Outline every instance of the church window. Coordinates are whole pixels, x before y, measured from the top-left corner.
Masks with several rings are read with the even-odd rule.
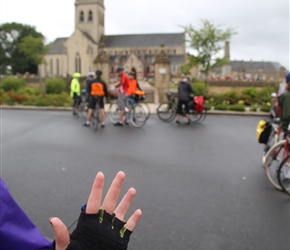
[[[83,22],[84,20],[84,12],[82,10],[80,13],[80,22]]]
[[[89,11],[88,17],[88,21],[93,21],[93,15],[92,11]]]
[[[114,73],[114,67],[112,65],[111,69],[111,73]]]
[[[176,50],[174,49],[173,53],[176,54]]]
[[[81,73],[81,59],[79,55],[78,53],[75,59],[75,72],[77,72]]]
[[[150,56],[152,52],[150,51],[152,50],[149,50],[149,54]]]
[[[53,75],[53,61],[54,60],[50,59],[50,75]]]
[[[59,59],[56,59],[56,73],[58,77],[59,75]]]

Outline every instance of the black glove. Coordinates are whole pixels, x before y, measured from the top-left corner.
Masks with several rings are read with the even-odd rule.
[[[73,232],[70,236],[70,243],[66,250],[126,250],[129,242],[129,238],[132,232],[124,227],[125,223],[117,218],[113,215],[108,214],[105,210],[101,210],[96,214],[86,214],[85,211],[85,206],[84,206],[80,215],[76,229]],[[55,243],[54,241],[51,250],[55,250]]]

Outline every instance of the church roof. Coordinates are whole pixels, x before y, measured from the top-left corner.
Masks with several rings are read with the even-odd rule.
[[[183,65],[185,62],[185,55],[170,55],[169,58],[171,64],[178,65]]]
[[[120,35],[106,35],[104,38],[104,43],[106,48],[111,48],[132,47],[154,47],[161,46],[159,45],[163,44],[166,46],[184,46],[185,42],[185,33],[163,33],[159,34],[142,34]]]
[[[244,70],[246,72],[257,72],[259,71],[264,72],[262,71],[269,72],[279,72],[285,70],[285,67],[276,62],[262,61],[231,61],[232,72],[233,71],[242,71]]]
[[[50,49],[47,54],[62,54],[66,53],[64,44],[68,38],[58,38],[53,42],[51,43],[50,48]]]

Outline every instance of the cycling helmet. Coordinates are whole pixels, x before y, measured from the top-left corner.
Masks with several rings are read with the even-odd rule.
[[[73,74],[73,78],[77,78],[81,77],[81,74],[77,72],[76,72]]]
[[[135,76],[135,72],[131,71],[130,73],[129,71],[129,75]]]
[[[118,66],[117,71],[118,72],[119,72],[124,70],[124,67],[120,66]]]
[[[278,97],[277,96],[277,93],[273,92],[272,94],[271,92],[271,97],[274,98]]]
[[[98,69],[97,71],[96,69],[96,75],[98,76],[102,75],[102,71]]]
[[[286,83],[290,83],[290,73],[288,73],[285,77]]]
[[[94,77],[94,72],[89,72],[88,76],[93,77]]]

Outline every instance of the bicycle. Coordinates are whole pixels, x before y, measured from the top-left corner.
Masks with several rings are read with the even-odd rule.
[[[97,99],[97,100],[95,108],[92,115],[92,127],[94,130],[98,130],[99,126],[100,122],[101,124],[100,111],[100,105],[99,105],[101,97],[99,96],[95,96],[93,97]]]
[[[279,176],[278,172],[280,168],[281,162],[284,162],[284,159],[289,155],[290,151],[290,146],[289,142],[290,138],[289,136],[289,132],[288,131],[286,138],[286,139],[276,142],[267,152],[265,157],[264,166],[265,174],[271,185],[277,189],[282,191],[283,189],[278,180]]]
[[[279,167],[277,173],[278,182],[283,191],[290,195],[290,125],[289,125],[286,137],[284,144],[284,151],[283,158],[284,158]]]
[[[133,106],[129,105],[129,109],[126,105],[125,110],[124,119],[135,127],[140,128],[144,126],[147,120],[148,115],[145,110],[143,105],[142,104],[137,102]],[[110,122],[114,124],[118,122],[120,117],[120,112],[119,107],[117,103],[117,99],[111,102],[111,103],[108,110]]]
[[[84,89],[83,88],[81,96],[81,100],[77,108],[78,114],[85,119],[87,118],[88,104],[86,96],[86,90]]]
[[[162,121],[166,122],[170,122],[175,119],[175,118],[177,114],[177,103],[174,97],[172,92],[166,94],[168,101],[166,102],[161,103],[157,108],[157,115]],[[196,111],[195,102],[192,100],[190,100],[189,105],[189,114],[190,120],[192,123],[201,122],[206,118],[207,113],[207,109],[203,106],[201,113]],[[185,110],[182,110],[182,116],[186,116]]]
[[[280,118],[274,118],[273,121],[269,122],[271,127],[271,131],[269,137],[267,141],[264,145],[264,146],[263,165],[265,161],[265,158],[266,154],[271,147],[280,140],[281,130],[281,126],[279,126],[280,120]]]

